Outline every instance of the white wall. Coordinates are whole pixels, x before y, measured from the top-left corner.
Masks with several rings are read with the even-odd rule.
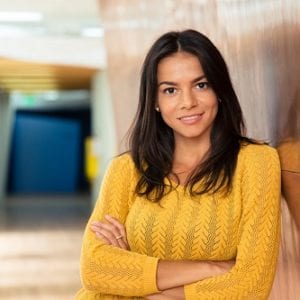
[[[108,82],[107,78],[107,74],[103,71],[99,71],[94,77],[92,85],[91,105],[92,111],[92,132],[93,136],[99,140],[100,144],[100,173],[98,177],[93,181],[92,186],[92,203],[95,203],[98,195],[100,184],[104,174],[106,168],[111,159],[117,154],[117,142],[115,125],[114,114]]]
[[[67,65],[72,65],[95,68],[104,68],[106,65],[106,60],[105,51],[102,38],[97,39],[93,38],[67,37],[53,37],[43,36],[41,37],[7,38],[1,38],[0,52],[0,56],[8,58],[34,62],[39,63],[43,63]]]

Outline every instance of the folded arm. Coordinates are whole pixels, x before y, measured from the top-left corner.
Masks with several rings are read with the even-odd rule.
[[[229,271],[234,265],[235,261],[201,261],[179,260],[175,261],[159,260],[157,266],[156,280],[157,286],[160,291],[159,293],[151,294],[145,297],[150,300],[169,299],[184,299],[184,285],[192,283],[206,278],[223,274]],[[93,222],[91,228],[97,237],[108,245],[122,249],[129,249],[129,247],[126,236],[126,230],[123,224],[113,217],[111,216],[105,216],[104,220],[96,222]]]
[[[107,171],[101,187],[100,194],[93,212],[87,225],[84,236],[81,258],[81,278],[84,288],[89,291],[94,293],[119,295],[126,296],[142,296],[156,294],[164,290],[168,293],[173,292],[171,288],[177,288],[182,291],[184,284],[191,283],[213,275],[217,271],[220,275],[220,270],[223,272],[225,268],[218,263],[192,262],[187,261],[177,262],[170,262],[160,261],[156,258],[129,251],[129,248],[125,237],[121,240],[116,238],[120,235],[125,235],[120,228],[116,228],[110,235],[105,235],[111,230],[107,229],[105,234],[105,230],[96,234],[92,230],[95,225],[97,228],[97,221],[101,220],[108,224],[109,220],[105,218],[106,214],[112,216],[122,224],[126,223],[125,222],[134,193],[135,186],[131,186],[135,181],[132,177],[134,173],[132,164],[130,165],[128,157],[121,156],[113,161]],[[111,243],[107,242],[112,238]]]
[[[109,214],[117,218],[124,224],[128,212],[134,189],[131,185],[133,173],[133,168],[128,155],[123,155],[113,160],[107,170],[101,186],[100,193],[94,209],[86,227],[83,240],[80,265],[81,269],[81,279],[84,290],[97,294],[106,294],[128,296],[140,296],[157,292],[156,279],[156,272],[158,259],[156,258],[128,251],[121,247],[120,248],[109,245],[99,239],[91,229],[92,222],[104,219],[105,215]]]
[[[210,278],[185,286],[185,298],[188,299],[252,299],[263,300],[267,299],[271,289],[275,273],[276,266],[279,247],[280,227],[280,166],[278,156],[275,150],[269,147],[263,146],[256,146],[264,148],[259,152],[245,150],[242,165],[242,191],[243,211],[240,225],[239,242],[237,250],[236,264],[231,271],[223,275]]]

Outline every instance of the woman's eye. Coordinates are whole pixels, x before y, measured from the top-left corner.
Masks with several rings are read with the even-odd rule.
[[[168,88],[167,88],[162,91],[166,94],[167,94],[171,95],[175,93],[176,91],[176,89],[172,87]]]
[[[207,89],[209,86],[208,82],[200,82],[198,83],[197,84],[197,88],[202,89]]]

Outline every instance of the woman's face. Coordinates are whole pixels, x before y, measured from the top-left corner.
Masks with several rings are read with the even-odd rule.
[[[174,132],[175,141],[183,138],[196,139],[210,141],[210,134],[218,109],[218,102],[217,97],[207,80],[201,65],[197,57],[187,52],[178,52],[170,56],[166,57],[159,62],[157,74],[158,91],[156,107],[157,105],[164,121]]]

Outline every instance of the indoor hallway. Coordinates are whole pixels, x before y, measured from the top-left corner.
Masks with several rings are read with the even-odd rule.
[[[1,211],[0,244],[0,259],[1,263],[0,274],[0,299],[37,300],[64,300],[73,299],[76,292],[80,287],[79,264],[80,249],[84,227],[90,212],[89,194],[76,196],[14,197],[7,199],[7,206]]]

